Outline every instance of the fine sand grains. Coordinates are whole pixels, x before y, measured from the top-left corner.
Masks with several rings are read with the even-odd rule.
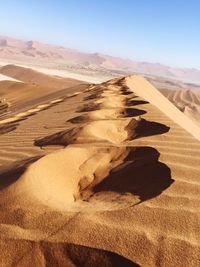
[[[199,218],[200,198],[199,170],[200,158],[200,144],[198,140],[200,134],[196,127],[150,84],[141,76],[132,76],[127,78],[117,79],[98,85],[92,85],[86,91],[66,100],[60,102],[46,110],[37,113],[20,124],[31,126],[33,133],[27,132],[27,136],[33,134],[34,151],[33,156],[7,165],[1,170],[0,213],[0,245],[1,257],[0,262],[2,266],[169,266],[199,266],[200,244],[199,240],[200,222]],[[41,135],[36,124],[42,122],[41,129],[45,119],[53,129]],[[12,131],[4,135],[5,140],[21,139]],[[62,121],[62,126],[55,128],[56,120]],[[4,156],[8,153],[4,147]],[[31,121],[35,123],[33,128]],[[53,115],[52,110],[57,113]]]

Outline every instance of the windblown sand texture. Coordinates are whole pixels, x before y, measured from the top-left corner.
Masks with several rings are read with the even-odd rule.
[[[10,123],[8,132],[1,132],[0,147],[0,234],[0,266],[112,266],[118,267],[135,266],[198,266],[200,262],[200,223],[199,218],[200,190],[199,175],[200,153],[200,129],[141,76],[131,76],[126,78],[116,79],[97,85],[88,85],[87,89],[71,97],[66,98],[47,109],[40,110],[22,121]],[[3,122],[2,127],[7,124]]]
[[[198,90],[162,90],[161,92],[180,110],[187,116],[192,120],[200,127],[200,91]]]
[[[10,117],[12,113],[13,115],[20,112],[25,113],[29,110],[35,111],[39,108],[45,108],[51,104],[53,104],[60,99],[67,95],[72,94],[87,87],[87,83],[81,81],[68,78],[63,78],[55,76],[49,76],[33,70],[29,68],[25,68],[13,65],[7,65],[0,68],[0,73],[3,73],[7,75],[6,77],[10,78],[10,80],[3,79],[0,83],[0,99],[5,98],[10,104],[9,109],[1,113],[1,106],[0,109],[0,117]]]

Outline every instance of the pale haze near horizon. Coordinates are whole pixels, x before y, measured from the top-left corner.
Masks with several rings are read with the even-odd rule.
[[[106,1],[79,0],[69,1],[38,1],[13,0],[0,3],[0,23],[2,26],[0,35],[29,40],[36,40],[51,44],[62,45],[66,47],[92,53],[98,52],[139,61],[156,62],[170,66],[194,68],[200,69],[200,56],[199,52],[200,42],[200,19],[199,15],[200,7],[200,1],[194,0],[189,1],[173,0],[164,1],[154,0],[149,1],[145,0],[138,1],[134,0],[114,1],[115,0]]]

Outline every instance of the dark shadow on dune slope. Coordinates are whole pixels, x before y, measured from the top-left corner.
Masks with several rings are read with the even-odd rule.
[[[17,118],[16,116],[16,118],[13,122],[2,124],[4,125],[0,126],[0,135],[3,134],[4,134],[8,133],[17,129],[17,127],[21,124],[18,122],[24,121],[30,117],[36,114],[38,112],[33,112],[35,113],[27,114],[26,116],[19,118],[21,117]]]
[[[155,197],[159,195],[175,181],[171,177],[171,172],[169,167],[163,163],[159,162],[159,152],[155,148],[149,147],[139,147],[135,149],[133,147],[129,154],[124,163],[112,171],[109,176],[100,183],[93,188],[93,197],[97,193],[106,193],[104,192],[109,191],[115,192],[121,195],[128,193],[138,196],[140,201],[139,203],[150,199]]]
[[[22,266],[26,267],[31,266],[62,267],[139,267],[140,265],[120,255],[113,252],[101,249],[94,248],[86,246],[69,243],[59,242],[34,241],[20,240],[14,240],[8,239],[2,241],[0,245],[1,261],[3,263],[2,267],[8,261],[7,254],[3,252],[9,247],[12,252],[10,255],[9,261],[12,262],[12,266]]]
[[[0,127],[0,135],[7,133],[8,133],[15,130],[19,124],[20,123],[9,123],[5,124],[1,126]]]
[[[100,108],[100,104],[92,103],[87,103],[89,104],[85,104],[77,109],[76,112],[87,112],[97,110],[101,109]]]
[[[89,121],[90,119],[88,114],[84,114],[84,115],[77,116],[70,119],[65,122],[75,123],[73,124],[80,123],[85,123]]]
[[[108,119],[124,118],[129,117],[133,117],[142,115],[146,113],[146,111],[140,109],[130,108],[125,108],[123,112],[119,114],[119,116],[111,118]],[[65,122],[76,123],[83,123],[87,122],[91,120],[96,120],[94,119],[90,119],[90,118],[89,114],[85,114],[83,115],[77,116],[70,119]],[[101,119],[96,119],[99,120],[103,120]]]
[[[170,127],[169,127],[164,124],[158,123],[153,121],[149,121],[144,119],[141,119],[138,125],[135,130],[138,137],[143,137],[148,136],[157,135],[165,133],[169,131]]]
[[[84,98],[83,100],[85,101],[89,100],[98,99],[101,97],[101,93],[94,93],[85,97]]]
[[[169,131],[170,127],[169,127],[164,124],[159,123],[151,121],[146,121],[148,120],[142,119],[136,120],[133,118],[126,127],[125,130],[127,131],[128,135],[128,136],[127,140],[131,141],[132,140],[144,137],[163,134]]]
[[[127,131],[129,138],[128,136],[127,140],[132,140],[136,138],[144,137],[153,135],[157,135],[165,133],[169,131],[170,127],[160,123],[144,120],[146,119],[141,119],[137,121],[133,118],[126,127],[125,130]],[[66,146],[70,144],[75,143],[78,132],[85,126],[80,124],[80,126],[78,126],[68,129],[67,130],[58,132],[49,136],[47,136],[43,138],[37,139],[34,141],[34,145],[42,147],[42,146],[51,145],[59,145]],[[75,122],[84,122],[84,118],[86,121],[88,118],[83,116],[78,117],[70,120],[71,122],[75,119],[74,123]],[[123,113],[122,116],[123,118]]]
[[[69,144],[73,143],[77,133],[80,131],[81,127],[78,127],[74,128],[68,129],[64,131],[63,131],[47,136],[43,138],[37,139],[34,141],[34,145],[36,146],[40,146],[40,147],[48,145],[61,145],[66,146]]]
[[[133,117],[143,115],[147,113],[145,110],[132,108],[125,108],[124,111],[124,116],[122,117]]]
[[[120,200],[120,196],[128,193],[136,196],[139,198],[139,202],[130,205],[134,205],[158,196],[171,185],[174,181],[171,177],[171,171],[165,164],[159,161],[159,153],[154,147],[128,147],[129,153],[122,164],[115,168],[111,172],[104,180],[97,184],[94,179],[94,182],[80,193],[80,198],[84,201],[88,201],[92,196],[92,198],[99,194],[103,195],[107,192],[112,192],[116,193],[116,201]],[[25,172],[29,165],[40,159],[43,155],[34,157],[14,163],[3,170],[1,170],[0,177],[0,191],[13,183]]]
[[[44,257],[46,261],[47,266],[71,266],[70,263],[77,267],[138,267],[139,265],[129,260],[124,257],[112,252],[100,249],[93,248],[80,245],[60,243],[54,243],[40,242],[40,248]]]
[[[127,99],[126,102],[126,106],[133,106],[147,104],[150,102],[143,100],[141,100]]]
[[[99,88],[94,90],[91,92],[91,93],[84,97],[85,102],[86,101],[88,100],[97,99],[101,97],[101,96],[104,91],[104,89],[103,88]]]
[[[120,90],[121,93],[125,95],[134,94],[132,95],[136,96],[134,92],[127,87],[128,86],[121,85]]]
[[[40,155],[38,156],[32,157],[27,159],[16,162],[8,166],[0,171],[0,190],[1,190],[13,183],[25,172],[29,165],[41,158],[44,155]]]
[[[36,114],[38,112],[33,112],[35,113],[27,114],[26,116],[19,118],[21,117],[17,118],[16,116],[16,118],[13,122],[2,124],[4,125],[0,126],[0,135],[3,134],[8,133],[17,129],[17,128],[20,124],[19,122],[27,120],[28,118]]]
[[[121,91],[121,94],[124,95],[129,95],[133,94],[133,92],[127,91]],[[133,97],[136,97],[134,94]]]

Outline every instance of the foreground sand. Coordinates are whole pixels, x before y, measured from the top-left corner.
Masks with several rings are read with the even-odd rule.
[[[188,266],[199,266],[200,244],[199,236],[200,226],[199,216],[200,200],[199,167],[200,161],[200,133],[196,126],[140,76],[134,76],[123,79],[117,79],[100,85],[90,86],[83,92],[63,99],[47,109],[39,110],[30,117],[27,112],[22,121],[13,121],[6,130],[2,131],[0,142],[1,179],[0,204],[0,249],[1,253],[0,266],[7,266]],[[0,127],[6,127],[5,123]]]

